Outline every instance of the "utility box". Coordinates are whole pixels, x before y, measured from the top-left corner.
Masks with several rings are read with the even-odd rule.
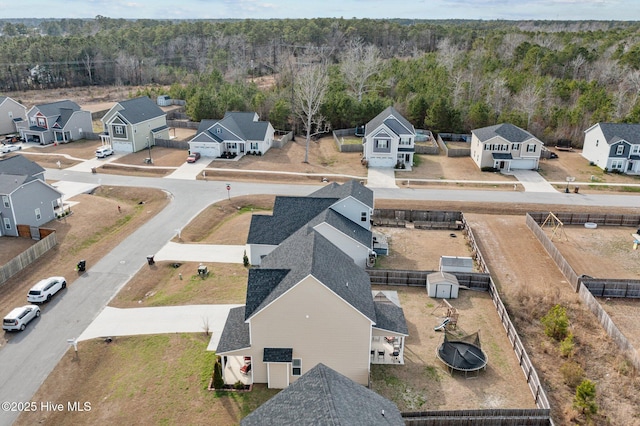
[[[199,276],[204,278],[205,277],[208,275],[208,270],[207,266],[203,265],[200,265],[198,268],[198,274]]]

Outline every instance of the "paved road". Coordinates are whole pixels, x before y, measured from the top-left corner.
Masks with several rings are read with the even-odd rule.
[[[79,183],[162,188],[174,198],[165,209],[128,237],[111,252],[107,254],[95,265],[88,265],[89,270],[62,294],[44,307],[42,317],[31,324],[25,332],[14,335],[8,344],[0,350],[0,401],[29,401],[42,383],[68,349],[67,339],[78,337],[98,315],[116,293],[145,264],[147,255],[158,251],[176,234],[176,230],[186,224],[208,205],[227,197],[226,182],[106,175],[64,170],[46,170],[47,180],[65,180]],[[375,198],[382,199],[445,200],[508,203],[523,203],[566,204],[580,206],[605,206],[640,207],[640,197],[632,195],[600,194],[593,195],[553,193],[529,193],[505,191],[493,191],[374,188]],[[231,183],[230,196],[258,194],[306,195],[321,186],[317,185],[299,185],[256,183]],[[0,425],[10,425],[17,417],[17,412],[0,412]]]

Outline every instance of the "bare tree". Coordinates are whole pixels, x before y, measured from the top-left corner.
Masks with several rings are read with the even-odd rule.
[[[494,80],[491,85],[487,98],[487,104],[492,105],[496,116],[500,115],[504,109],[510,97],[510,91],[507,85],[507,80],[503,77],[499,77]]]
[[[92,71],[95,64],[94,59],[90,54],[89,52],[85,52],[85,56],[82,58],[82,62],[88,75],[89,80],[89,84],[93,85],[93,76]]]
[[[381,70],[383,61],[376,46],[372,45],[365,45],[361,39],[350,41],[342,57],[341,70],[347,84],[358,101],[361,102],[363,94],[367,92],[370,88],[369,81],[372,76]]]
[[[580,72],[583,66],[586,62],[587,62],[585,57],[580,54],[570,61],[570,65],[573,69],[573,79],[576,80],[578,79]]]
[[[541,100],[541,90],[534,85],[531,84],[526,86],[516,95],[515,100],[517,104],[527,115],[527,129],[529,128],[532,118],[535,112],[537,107]]]
[[[328,74],[326,65],[322,64],[315,64],[305,66],[296,74],[294,84],[294,106],[296,113],[303,123],[306,135],[306,140],[305,157],[304,162],[308,164],[308,158],[309,146],[311,137],[316,135],[325,131],[326,123],[320,112],[320,107],[326,94],[328,87]]]
[[[462,50],[456,45],[448,38],[445,38],[439,42],[437,46],[438,51],[437,54],[438,62],[446,68],[450,73],[454,66],[462,54]]]

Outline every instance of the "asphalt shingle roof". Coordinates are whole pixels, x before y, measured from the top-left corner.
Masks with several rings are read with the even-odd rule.
[[[40,112],[46,117],[51,117],[60,114],[60,109],[65,109],[75,111],[80,111],[80,106],[76,103],[69,100],[63,100],[55,102],[39,105],[36,106],[36,109]]]
[[[242,306],[230,309],[225,325],[220,337],[216,351],[218,353],[222,353],[250,347],[250,333],[249,324],[245,323],[244,320],[245,306]]]
[[[248,283],[248,287],[246,295],[246,300],[245,319],[251,316],[261,304],[282,281],[289,272],[289,269],[275,269],[253,268],[249,270]]]
[[[133,124],[140,123],[155,118],[160,117],[165,115],[164,111],[163,111],[149,98],[145,96],[137,98],[118,102],[122,109],[118,111],[118,114],[124,118],[128,123]]]
[[[251,314],[246,315],[246,319],[265,307],[309,275],[313,276],[373,322],[376,320],[369,275],[361,268],[356,265],[351,258],[328,240],[310,227],[305,226],[289,237],[262,260],[261,269],[289,269],[289,273],[278,283],[268,295],[264,292],[259,292],[263,300],[255,300],[249,295],[253,293],[255,285],[250,274],[247,291],[247,297],[252,299],[252,304],[258,305]]]
[[[27,175],[10,175],[0,174],[0,195],[6,195],[10,194],[22,185],[30,180]]]
[[[612,123],[598,123],[606,140],[609,145],[624,140],[632,144],[640,144],[640,124]]]
[[[280,363],[292,362],[292,356],[293,348],[263,348],[263,362],[282,362]]]
[[[269,122],[255,120],[257,114],[253,112],[227,112],[222,120],[204,120],[199,124],[197,134],[205,132],[218,142],[229,141],[263,141],[269,127]]]
[[[509,123],[504,123],[473,130],[472,131],[481,142],[484,142],[495,137],[499,136],[510,142],[520,143],[530,139],[535,139],[535,137],[529,132]]]
[[[394,107],[390,106],[375,117],[365,125],[365,136],[367,136],[381,125],[384,124],[392,130],[396,135],[407,134],[415,134],[414,126],[399,113]]]
[[[390,302],[374,301],[374,305],[376,316],[376,321],[375,328],[395,332],[400,334],[409,335],[404,313],[402,308]]]
[[[325,197],[343,199],[351,196],[360,201],[372,209],[374,205],[374,195],[372,190],[366,187],[356,180],[351,180],[341,185],[335,182],[328,184],[316,191],[310,194],[309,197]]]
[[[492,158],[498,160],[509,160],[513,159],[512,154],[510,153],[492,153]]]
[[[26,181],[27,182],[34,179],[40,178],[44,181],[43,174],[45,170],[41,166],[34,162],[29,160],[22,155],[16,155],[11,157],[0,159],[0,175],[16,175],[20,176],[25,175],[28,177]]]
[[[277,394],[241,421],[241,426],[268,425],[301,425],[305,426],[344,425],[396,425],[400,426],[405,424],[400,412],[394,403],[365,387],[354,382],[345,376],[320,363],[315,366],[291,385]]]
[[[369,248],[372,246],[372,232],[366,229],[339,213],[331,209],[326,209],[309,222],[309,226],[314,227],[321,223],[326,223],[337,229],[342,233],[357,241],[361,244]]]

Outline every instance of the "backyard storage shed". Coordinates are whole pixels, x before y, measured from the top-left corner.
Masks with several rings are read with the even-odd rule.
[[[426,283],[428,295],[431,297],[449,299],[458,297],[459,285],[457,278],[452,274],[440,271],[441,272],[435,272],[427,275]]]
[[[440,256],[439,270],[443,272],[454,272],[473,273],[473,259],[470,257],[446,256]]]
[[[171,106],[172,104],[172,100],[169,95],[161,95],[157,97],[157,105],[160,106]]]

